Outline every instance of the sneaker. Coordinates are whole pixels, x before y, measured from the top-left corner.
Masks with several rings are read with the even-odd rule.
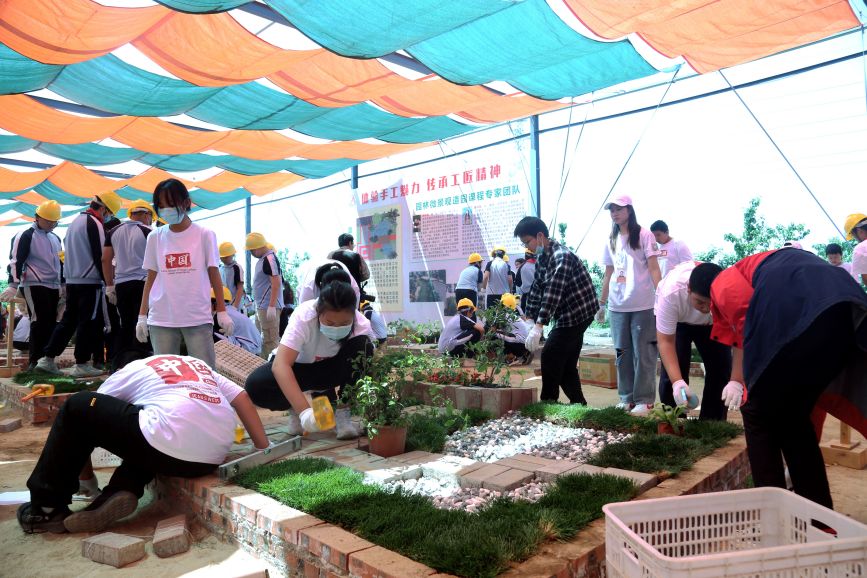
[[[355,439],[359,437],[360,433],[351,419],[350,410],[347,406],[343,408],[337,408],[335,411],[336,433],[336,438],[339,440]]]
[[[73,378],[88,378],[103,375],[104,371],[88,364],[76,364],[69,373],[69,376]]]
[[[61,371],[58,367],[54,359],[55,358],[43,357],[36,363],[35,370],[57,375],[62,375]]]
[[[288,413],[288,434],[294,436],[298,436],[303,435],[303,430],[298,413],[294,410],[290,409]]]
[[[650,412],[654,406],[647,404],[636,404],[630,411],[630,415],[639,417],[643,416],[647,416]]]
[[[30,502],[21,505],[17,511],[17,518],[20,525],[24,532],[30,534],[47,532],[58,533],[65,533],[67,530],[64,523],[65,519],[72,514],[67,506],[55,508],[52,512],[47,513],[40,507]]]
[[[625,402],[621,402],[614,406],[618,409],[625,411],[631,411],[635,406],[634,404]]]
[[[90,532],[100,532],[112,523],[133,513],[138,505],[138,500],[132,492],[121,490],[113,491],[107,488],[88,507],[65,518],[64,525],[68,531],[73,533]]]

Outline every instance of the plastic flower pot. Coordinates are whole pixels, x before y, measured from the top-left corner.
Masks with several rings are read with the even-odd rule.
[[[369,447],[370,453],[386,458],[391,457],[405,453],[405,449],[407,430],[407,426],[378,426],[376,436],[369,436]]]
[[[658,422],[657,427],[657,433],[660,435],[671,435],[680,436],[681,434],[681,429],[676,429],[670,423],[664,422]]]

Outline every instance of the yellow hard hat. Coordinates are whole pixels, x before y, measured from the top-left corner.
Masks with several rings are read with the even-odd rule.
[[[65,259],[65,251],[61,250],[59,251],[58,252],[58,257],[61,263],[64,263]]]
[[[134,212],[139,212],[143,210],[150,211],[152,219],[156,219],[156,213],[150,203],[142,199],[138,199],[131,202],[127,207],[127,214],[130,215]]]
[[[481,262],[482,258],[480,254],[478,253],[473,253],[468,256],[468,264],[472,264],[474,263]]]
[[[95,198],[109,210],[115,216],[122,207],[122,198],[113,191],[106,191],[96,194]]]
[[[220,244],[219,247],[219,256],[222,258],[232,256],[236,254],[236,250],[233,244],[227,241]]]
[[[474,311],[476,308],[472,301],[468,298],[463,298],[457,302],[457,309],[460,309],[468,307],[473,309]]]
[[[274,250],[274,247],[270,242],[266,242],[265,247],[269,250]]]
[[[370,304],[370,302],[365,300],[366,301],[361,301],[359,305],[359,310],[363,310],[366,306]]]
[[[500,301],[502,305],[511,309],[515,310],[517,306],[517,298],[514,294],[508,293],[504,293],[501,297]]]
[[[252,250],[268,246],[267,245],[267,242],[263,234],[257,232],[253,232],[248,234],[246,238],[245,245],[245,250]]]
[[[502,257],[504,261],[505,262],[509,262],[509,256],[507,254]]]
[[[846,219],[844,226],[844,231],[846,235],[846,239],[850,240],[854,239],[853,231],[856,226],[862,221],[867,220],[867,215],[860,213],[855,213],[849,215]]]
[[[37,208],[35,212],[36,215],[46,220],[55,222],[60,220],[61,216],[61,206],[56,200],[47,200],[40,204]]]
[[[497,251],[503,251],[505,254],[506,250],[504,246],[495,246],[491,251],[491,256],[493,257]]]
[[[227,302],[232,301],[232,297],[231,293],[227,287],[223,286],[222,288],[223,292],[223,300]],[[213,287],[210,292],[210,296],[211,300],[216,300],[215,295]]]

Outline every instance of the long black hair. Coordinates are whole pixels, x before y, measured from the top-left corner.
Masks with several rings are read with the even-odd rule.
[[[628,245],[634,250],[640,250],[640,234],[641,226],[638,224],[636,214],[632,205],[626,205],[629,215],[627,224],[628,230]],[[617,240],[620,234],[620,226],[613,222],[612,231],[609,240],[612,253],[616,251]]]
[[[321,315],[325,311],[339,311],[350,310],[355,311],[357,303],[357,296],[351,285],[349,273],[335,263],[328,263],[317,268],[314,281],[320,292],[316,307],[317,314]]]
[[[325,284],[334,281],[340,281],[351,285],[351,278],[349,273],[338,264],[334,262],[329,262],[317,268],[314,278],[314,282],[317,288],[322,289]]]

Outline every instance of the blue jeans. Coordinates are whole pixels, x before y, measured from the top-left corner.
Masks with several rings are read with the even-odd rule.
[[[656,336],[655,317],[653,309],[632,312],[609,312],[613,342],[616,350],[616,365],[619,397],[622,403],[654,405],[656,396],[656,370],[658,351]]]
[[[204,324],[199,326],[183,327],[167,327],[148,325],[151,344],[155,355],[167,354],[180,355],[181,338],[185,343],[188,355],[199,359],[208,364],[211,368],[215,368],[215,352],[213,338],[213,324]]]

